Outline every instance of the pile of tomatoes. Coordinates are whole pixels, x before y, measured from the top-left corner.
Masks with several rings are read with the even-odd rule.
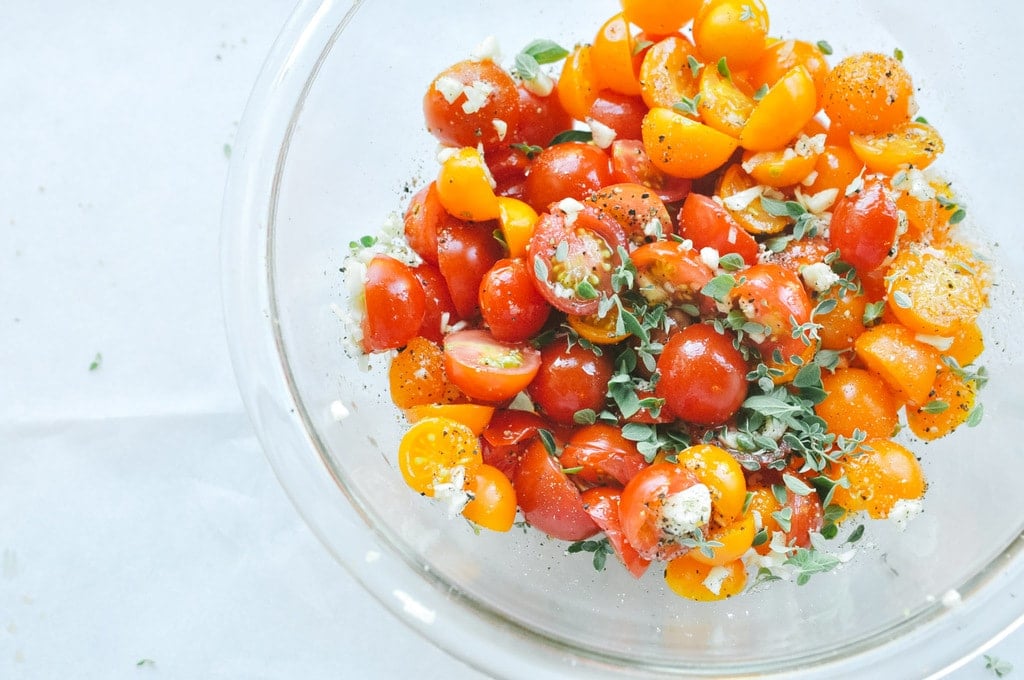
[[[858,512],[880,519],[908,508],[925,494],[925,481],[915,454],[892,438],[905,426],[921,439],[935,439],[982,417],[974,398],[986,375],[972,366],[984,347],[977,317],[988,301],[986,264],[954,235],[966,212],[947,183],[924,171],[943,150],[942,137],[915,109],[912,81],[898,54],[858,53],[830,65],[828,44],[770,38],[768,13],[760,0],[622,0],[622,11],[601,25],[592,41],[569,50],[544,39],[529,44],[506,70],[490,48],[439,73],[422,99],[427,129],[442,143],[439,174],[405,208],[399,258],[384,240],[354,243],[350,267],[360,271],[361,350],[391,353],[390,395],[412,424],[400,445],[398,467],[413,490],[439,499],[480,527],[507,532],[519,514],[533,528],[599,556],[613,553],[638,578],[653,561],[665,562],[670,588],[692,599],[715,600],[741,592],[755,564],[759,580],[788,574],[800,582],[839,563],[822,545]]]

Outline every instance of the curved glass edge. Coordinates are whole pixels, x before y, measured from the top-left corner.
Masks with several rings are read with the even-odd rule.
[[[282,355],[268,274],[268,242],[276,194],[290,132],[317,64],[363,1],[306,0],[298,5],[273,46],[244,113],[226,187],[222,223],[222,290],[231,356],[241,394],[268,460],[297,510],[325,546],[358,582],[403,622],[452,655],[489,675],[516,677],[527,671],[537,677],[561,677],[568,669],[583,670],[596,677],[612,677],[624,672],[640,677],[720,674],[724,669],[627,668],[593,654],[571,649],[505,622],[496,621],[437,588],[438,584],[382,546],[374,530],[362,523],[317,454],[315,440],[298,414],[303,406],[293,397]],[[968,595],[946,614],[939,602],[928,618],[899,639],[838,659],[806,659],[804,668],[735,669],[736,677],[780,673],[787,677],[840,676],[873,668],[939,678],[959,668],[1024,622],[1024,615],[1001,593],[1024,584],[1024,566],[1011,558],[1020,552],[1018,540],[1005,555],[1005,569],[995,565],[961,590]],[[514,634],[516,645],[499,635],[481,635],[482,623],[488,632]],[[980,628],[975,621],[982,612],[987,623]],[[968,619],[973,623],[969,640],[966,635]]]

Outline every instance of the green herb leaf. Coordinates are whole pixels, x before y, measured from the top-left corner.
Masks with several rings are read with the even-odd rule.
[[[928,125],[929,121],[923,116],[917,116],[919,117],[915,118],[915,122]]]
[[[703,95],[697,93],[692,99],[684,96],[680,101],[673,105],[673,109],[679,112],[689,115],[698,115],[698,108]]]
[[[548,270],[546,264],[540,255],[534,255],[534,274],[539,281],[546,281],[548,278]]]
[[[985,668],[994,672],[995,675],[1000,678],[1010,673],[1013,669],[1013,665],[1010,663],[996,656],[987,654],[982,656],[986,663]]]
[[[705,65],[699,61],[692,55],[688,55],[687,60],[693,78],[697,78],[701,70]]]
[[[646,49],[654,44],[654,42],[649,40],[639,40],[634,44],[632,52],[633,56],[637,56]]]
[[[742,256],[736,253],[729,253],[719,258],[719,267],[727,271],[737,271],[741,269],[745,266],[745,262],[742,257]]]
[[[587,425],[594,424],[597,420],[597,413],[592,409],[580,409],[574,413],[573,418],[574,423],[582,425]]]
[[[536,80],[540,73],[540,64],[535,57],[525,52],[521,52],[516,55],[512,69],[513,74],[524,80],[529,81]]]
[[[561,468],[561,471],[565,474],[569,475],[570,474],[577,474],[582,471],[583,471],[584,467],[582,466],[575,466],[577,467],[565,468]]]
[[[862,321],[865,326],[869,326],[873,324],[882,317],[886,304],[884,300],[880,300],[876,302],[867,303],[863,314]]]
[[[549,455],[556,456],[558,455],[557,445],[552,432],[546,429],[538,428],[537,433],[543,444],[545,449]]]
[[[761,101],[768,92],[770,87],[766,84],[764,84],[755,91],[752,97],[754,101]]]
[[[542,147],[525,143],[514,143],[510,145],[511,148],[524,154],[528,159],[532,159],[537,155],[543,151]]]
[[[723,274],[715,277],[701,288],[701,293],[719,302],[726,302],[731,291],[736,286],[736,281],[731,275]]]
[[[528,44],[521,52],[530,56],[539,64],[548,64],[557,62],[568,56],[569,52],[557,43],[547,39],[537,39]]]
[[[772,513],[772,517],[776,520],[782,530],[787,533],[791,531],[792,513],[792,507],[787,507],[783,509]]]
[[[599,298],[599,293],[589,281],[583,280],[577,284],[575,291],[578,297],[584,300],[590,300]]]
[[[905,309],[911,308],[913,304],[909,295],[902,291],[895,291],[892,295],[893,302],[898,307]]]
[[[902,62],[904,58],[904,54],[902,50],[898,47],[893,50],[893,55],[896,60]]]
[[[102,366],[103,358],[102,354],[99,352],[97,352],[94,357],[88,368],[90,372],[98,370]]]
[[[788,490],[800,496],[806,496],[812,493],[814,489],[800,479],[788,473],[783,473],[783,482]]]
[[[592,141],[593,135],[591,131],[577,130],[566,130],[554,136],[548,146],[553,146],[557,144],[568,142],[581,142],[586,143]]]
[[[858,525],[846,540],[846,543],[854,544],[861,539],[864,533],[865,529],[865,525]]]
[[[921,412],[934,415],[944,413],[949,407],[949,403],[943,400],[937,399],[928,402],[919,408]]]
[[[819,40],[816,44],[820,52],[825,55],[833,55],[833,49],[827,40]]]
[[[977,403],[970,411],[966,420],[967,427],[975,427],[979,425],[983,419],[984,411],[983,405],[981,403]]]
[[[804,548],[799,548],[796,553],[787,559],[784,564],[791,565],[797,569],[797,585],[805,585],[813,574],[825,573],[835,568],[839,563],[839,559],[835,556],[812,549]]]
[[[717,69],[720,75],[725,78],[731,80],[731,73],[727,64],[726,57],[722,56],[717,63]]]

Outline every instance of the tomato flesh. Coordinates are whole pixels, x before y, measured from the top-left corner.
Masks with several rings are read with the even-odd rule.
[[[445,369],[451,381],[470,397],[487,402],[500,402],[510,399],[528,386],[540,367],[540,353],[528,345],[500,342],[485,330],[464,330],[452,333],[445,337],[444,348]]]

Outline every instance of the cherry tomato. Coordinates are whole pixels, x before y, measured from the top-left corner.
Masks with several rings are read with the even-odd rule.
[[[447,283],[451,298],[460,318],[473,319],[479,315],[479,288],[484,276],[504,254],[501,244],[492,235],[498,223],[482,223],[476,224],[450,219],[440,230],[438,241],[438,262],[439,268]]]
[[[507,532],[513,525],[517,510],[517,504],[515,491],[511,482],[499,469],[487,464],[480,464],[467,481],[466,487],[473,497],[462,510],[462,515],[478,526],[498,532]]]
[[[527,246],[532,235],[539,216],[531,206],[519,199],[507,197],[498,197],[499,211],[499,221],[502,233],[510,257],[522,257],[527,255]]]
[[[750,515],[746,515],[731,523],[711,530],[705,537],[709,542],[714,541],[723,545],[710,547],[712,554],[710,557],[701,550],[691,550],[688,554],[694,561],[713,566],[721,566],[738,559],[751,547],[756,534],[754,518]]]
[[[367,265],[364,281],[365,312],[362,323],[363,338],[362,343],[365,351],[370,352],[399,348],[416,335],[423,321],[426,303],[423,288],[409,266],[389,256],[376,254]]]
[[[675,177],[666,174],[656,167],[650,159],[641,141],[637,139],[617,139],[610,145],[613,182],[639,184],[650,190],[665,203],[681,201],[690,191],[692,183],[690,179]],[[663,224],[665,235],[671,232],[671,224]]]
[[[542,418],[533,412],[518,410],[498,409],[493,414],[487,426],[482,433],[483,462],[499,468],[510,480],[514,480],[515,474],[526,445],[537,436],[538,429],[553,429]]]
[[[560,458],[563,468],[568,469],[583,468],[571,475],[577,484],[586,487],[604,486],[621,487],[647,465],[646,459],[638,451],[635,444],[623,437],[620,427],[599,423],[582,427],[572,435]]]
[[[865,294],[834,289],[822,298],[836,300],[836,307],[830,312],[816,316],[815,321],[823,325],[819,333],[822,348],[834,350],[848,350],[852,348],[857,337],[867,329],[864,323],[864,315],[869,299]]]
[[[897,412],[900,405],[885,382],[874,374],[860,368],[844,368],[822,376],[823,389],[829,394],[823,401],[815,406],[815,413],[827,423],[829,431],[850,438],[856,429],[860,429],[872,437],[888,437],[893,435],[898,424]]]
[[[690,193],[684,202],[678,218],[680,235],[692,241],[696,249],[707,247],[713,248],[721,255],[736,253],[740,255],[746,264],[751,265],[757,262],[759,246],[752,236],[742,229],[728,211],[721,205],[709,197],[701,194]]]
[[[603,408],[608,384],[614,371],[612,360],[606,352],[600,356],[576,343],[569,347],[563,339],[557,339],[541,351],[540,368],[528,388],[529,395],[541,412],[554,422],[568,425],[573,423],[574,414],[583,409],[599,411]]]
[[[657,42],[646,51],[640,70],[641,96],[649,108],[661,107],[670,108],[684,99],[693,100],[698,92],[698,80],[691,69],[689,58],[697,59],[695,47],[685,38],[678,35],[671,35]]]
[[[446,150],[436,183],[438,197],[442,205],[449,214],[458,218],[476,222],[497,219],[499,214],[498,204],[489,170],[480,151],[474,147],[465,147],[458,149]]]
[[[944,150],[944,142],[937,130],[928,124],[917,122],[906,122],[886,132],[872,135],[851,134],[850,141],[852,150],[862,160],[869,171],[895,175],[899,170],[911,167],[918,169],[927,168]]]
[[[443,342],[443,326],[454,325],[460,318],[448,290],[448,285],[440,271],[436,266],[425,263],[411,270],[423,288],[425,299],[425,308],[423,321],[417,334],[439,343]]]
[[[740,282],[731,290],[731,298],[747,319],[765,326],[768,331],[764,340],[773,346],[796,348],[802,341],[793,337],[794,327],[810,321],[812,306],[806,290],[798,276],[791,270],[778,264],[766,263],[755,265],[743,271]],[[784,352],[783,356],[788,359],[789,355]]]
[[[733,345],[733,335],[717,333],[711,326],[696,323],[670,336],[657,362],[660,378],[655,389],[656,396],[665,399],[664,409],[685,421],[705,425],[716,425],[727,421],[737,410],[746,397],[748,386],[746,378],[747,367],[742,355]]]
[[[660,107],[651,109],[645,116],[642,131],[644,145],[654,165],[667,174],[683,178],[698,178],[708,174],[725,164],[739,145],[736,139],[709,126],[691,119],[673,109]]]
[[[620,332],[618,325],[619,313],[617,307],[613,307],[601,318],[597,314],[582,316],[568,315],[566,319],[573,330],[586,340],[598,345],[610,345],[619,343],[629,337],[631,333],[627,331]]]
[[[500,259],[483,278],[479,289],[480,308],[483,319],[496,339],[505,342],[521,342],[538,333],[546,322],[551,309],[546,300],[533,284],[533,278],[524,259]]]
[[[450,380],[471,398],[487,402],[499,402],[510,399],[527,386],[540,369],[540,353],[528,345],[499,342],[485,330],[463,330],[449,334],[444,340],[445,369]]]
[[[584,508],[580,492],[564,472],[558,459],[547,451],[542,441],[536,438],[527,447],[518,467],[514,481],[516,496],[525,519],[533,527],[555,538],[568,541],[582,540],[598,533],[599,528]]]
[[[601,86],[619,94],[630,95],[640,95],[640,86],[638,80],[638,71],[643,55],[636,50],[630,26],[621,13],[610,17],[599,29],[592,44],[591,56],[595,73]]]
[[[975,405],[977,388],[975,382],[966,380],[955,372],[948,370],[943,370],[938,374],[929,397],[929,402],[925,404],[907,404],[907,424],[918,438],[928,441],[934,440],[949,434],[967,420]],[[939,403],[946,405],[944,410],[935,411],[928,407]]]
[[[678,30],[695,16],[701,5],[700,0],[620,0],[624,15],[627,20],[641,27],[645,31],[654,35],[666,35]]]
[[[666,498],[699,484],[698,478],[690,471],[670,463],[656,463],[645,468],[633,477],[623,490],[620,503],[620,518],[623,534],[627,542],[634,547],[641,556],[650,560],[669,560],[689,550],[679,542],[682,537],[666,532],[662,524],[662,507]]]
[[[611,182],[611,167],[608,155],[598,147],[580,142],[566,142],[547,147],[536,156],[531,164],[525,185],[526,201],[538,212],[546,210],[552,204],[568,197],[581,201],[594,192]]]
[[[439,346],[424,337],[413,337],[408,343],[391,361],[388,373],[391,399],[398,408],[407,409],[414,406],[439,403],[452,400],[458,394],[457,390],[453,390],[445,376],[443,352]]]
[[[461,423],[443,418],[426,418],[413,424],[403,437],[399,445],[398,458],[399,468],[407,484],[416,491],[430,497],[434,497],[436,485],[451,483],[453,472],[456,468],[462,468],[468,478],[481,465],[481,453],[478,439],[471,429]]]
[[[647,571],[650,561],[640,556],[636,549],[628,543],[623,535],[619,513],[621,494],[620,490],[606,487],[599,487],[585,490],[581,496],[585,509],[597,525],[605,534],[619,559],[634,577],[639,578]]]
[[[606,186],[588,198],[585,203],[591,204],[600,211],[616,220],[632,243],[639,244],[663,238],[673,231],[671,218],[663,202],[650,188],[635,183],[620,183]]]
[[[768,12],[761,0],[705,0],[694,20],[693,29],[694,41],[705,62],[714,64],[724,57],[731,69],[743,69],[753,65],[762,55],[769,26]]]
[[[695,557],[695,553],[693,551],[670,561],[666,567],[665,576],[666,583],[676,595],[697,601],[716,601],[726,599],[742,592],[746,583],[746,569],[744,563],[738,559],[721,566],[712,566],[698,561]],[[713,574],[713,569],[720,571]]]
[[[516,148],[502,146],[487,151],[485,158],[488,169],[494,182],[493,192],[496,196],[498,216],[500,220],[502,209],[502,199],[508,197],[521,198],[525,191],[525,180],[530,162],[526,153]]]
[[[591,106],[589,117],[602,124],[614,130],[616,134],[615,138],[622,140],[640,140],[643,117],[649,109],[640,97],[622,94],[607,90],[601,90]]]
[[[926,402],[934,384],[941,360],[938,351],[932,346],[917,340],[913,331],[897,323],[883,323],[867,330],[856,339],[854,346],[857,357],[868,369],[882,378],[900,398],[919,404]]]
[[[862,134],[875,134],[885,132],[910,119],[915,111],[913,95],[914,89],[910,75],[900,61],[888,55],[873,53],[858,53],[845,58],[836,65],[825,79],[823,103],[825,112],[834,125],[850,132]]]
[[[411,200],[404,215],[404,232],[410,247],[426,261],[436,265],[438,257],[437,252],[438,230],[440,226],[448,217],[439,199],[435,180],[431,181],[428,185],[416,193]]]
[[[889,287],[890,300],[903,295],[910,305],[890,304],[891,312],[902,324],[919,333],[952,337],[962,325],[973,323],[987,304],[987,286],[975,273],[984,271],[985,265],[965,246],[960,245],[941,250],[919,252],[909,249],[900,251],[889,267],[886,277]]]
[[[725,78],[716,67],[705,67],[702,71],[699,82],[700,103],[697,107],[702,121],[717,130],[733,137],[738,138],[756,103],[749,94],[745,92],[730,78]]]
[[[743,168],[740,163],[734,163],[727,167],[717,183],[716,194],[722,199],[734,220],[747,232],[754,235],[767,235],[780,233],[789,226],[790,220],[785,216],[769,214],[758,196],[752,196],[752,200],[735,203],[728,200],[734,196],[755,188],[758,184]]]
[[[408,420],[413,423],[428,417],[440,417],[455,421],[467,426],[476,434],[481,434],[488,425],[495,411],[494,407],[485,405],[464,403],[430,403],[408,407],[405,412]]]
[[[611,275],[621,264],[620,248],[625,248],[627,238],[621,227],[610,217],[586,203],[579,212],[567,213],[556,206],[540,216],[529,245],[532,269],[538,289],[553,307],[570,314],[587,315],[597,313],[601,298],[612,295]]]
[[[739,141],[743,148],[756,151],[767,151],[784,147],[811,121],[817,110],[815,85],[812,77],[804,66],[798,65],[784,75],[755,106],[741,132]]]
[[[844,459],[841,465],[841,473],[845,474],[850,483],[849,488],[836,486],[833,501],[851,512],[866,511],[873,518],[879,519],[887,517],[897,501],[918,499],[923,495],[925,488],[924,476],[919,463],[913,453],[905,447],[888,439],[870,439],[865,443],[870,449],[857,456]]]
[[[507,131],[516,129],[520,115],[519,97],[515,81],[499,66],[489,59],[480,61],[462,61],[442,71],[429,86],[423,101],[424,114],[428,130],[443,144],[451,146],[474,147],[482,143],[485,149],[495,147],[502,143]],[[495,125],[495,120],[502,121],[503,125]]]
[[[801,65],[811,74],[817,96],[817,108],[820,108],[824,93],[825,80],[830,68],[823,53],[817,46],[804,40],[780,40],[769,44],[758,60],[748,72],[752,86],[758,88],[766,85],[770,87],[780,80],[786,73],[796,66]]]
[[[593,62],[591,45],[582,44],[575,47],[571,53],[566,57],[557,85],[556,92],[562,106],[569,115],[578,120],[584,120],[587,115],[599,89],[598,77]]]
[[[832,218],[829,229],[829,239],[831,247],[840,251],[840,258],[854,267],[862,274],[878,268],[888,255],[895,241],[898,219],[896,204],[886,193],[883,180],[873,176],[865,178],[863,188],[854,194],[841,196],[834,205]]]
[[[563,107],[557,95],[553,93],[545,97],[532,93],[521,84],[517,88],[519,98],[520,116],[518,126],[507,141],[544,147],[548,145],[556,135],[572,127],[572,118]]]
[[[807,547],[811,546],[810,533],[820,531],[824,520],[824,515],[821,501],[816,493],[802,495],[794,493],[787,493],[786,506],[791,509],[790,518],[790,530],[786,532],[787,542],[800,547]]]
[[[716,446],[704,444],[700,444],[684,449],[677,454],[678,465],[691,471],[710,490],[712,502],[712,524],[719,526],[730,525],[740,517],[746,494],[746,483],[742,467],[728,452]]]
[[[636,281],[638,290],[650,304],[667,304],[671,306],[693,305],[709,311],[713,310],[713,301],[700,293],[701,289],[714,277],[714,273],[700,257],[699,252],[680,241],[657,241],[640,246],[632,253],[631,259],[637,271]]]
[[[825,147],[825,151],[817,158],[814,170],[817,174],[814,181],[808,189],[808,193],[816,193],[829,189],[836,189],[840,195],[844,194],[847,188],[861,173],[864,167],[863,163],[849,147],[830,144]]]

